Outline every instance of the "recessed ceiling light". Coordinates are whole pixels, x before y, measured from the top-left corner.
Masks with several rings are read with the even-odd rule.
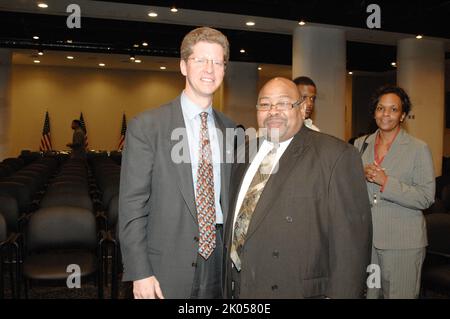
[[[38,40],[39,38],[39,36],[33,36],[33,39]]]
[[[144,46],[148,46],[148,43],[147,42],[143,42],[142,45]]]
[[[245,49],[241,49],[240,52],[241,53],[245,53],[246,52]]]
[[[152,17],[156,17],[159,15],[155,12],[150,12],[149,11],[148,16],[154,18]]]
[[[143,62],[139,59],[135,59],[134,62],[136,63],[140,63]]]
[[[132,61],[136,60],[135,59],[135,56],[134,55],[130,55],[130,58],[128,58]]]
[[[166,67],[165,66],[161,66],[160,69],[162,70],[166,70]]]
[[[298,23],[301,27],[302,26],[306,25],[306,22],[303,20],[302,20]]]
[[[48,8],[48,5],[45,3],[41,3],[43,2],[37,4],[39,5],[36,5],[40,8]]]
[[[104,67],[105,65],[105,63],[100,63],[98,64],[100,67]]]
[[[42,50],[39,50],[38,53],[39,56],[43,56],[44,54]]]
[[[139,44],[134,44],[133,47],[138,48],[139,46]]]
[[[353,75],[353,72],[351,71],[347,73],[350,75]]]
[[[174,13],[178,12],[178,9],[176,7],[172,7],[170,11]]]
[[[392,62],[391,65],[391,66],[396,67],[397,66],[396,62]]]
[[[66,42],[70,44],[71,42],[72,44],[72,40],[67,40]]]
[[[258,70],[262,70],[262,67],[258,67]]]
[[[41,62],[40,60],[34,60],[33,62],[37,64]]]
[[[245,25],[250,26],[255,26],[255,22],[251,21],[249,21],[245,23],[247,24]]]
[[[75,58],[72,56],[66,56],[67,59],[72,60]]]
[[[423,37],[423,35],[420,35],[420,34],[416,36],[416,39],[422,39]]]

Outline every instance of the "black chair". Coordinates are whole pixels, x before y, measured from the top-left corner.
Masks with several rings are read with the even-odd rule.
[[[98,240],[94,215],[88,210],[81,208],[59,206],[40,209],[34,213],[30,219],[28,226],[26,240],[26,251],[23,264],[23,274],[25,290],[25,297],[28,298],[28,287],[30,282],[48,282],[65,284],[68,277],[67,269],[68,265],[75,264],[79,266],[81,280],[96,277],[99,298],[103,298],[103,274],[102,240]]]
[[[77,192],[48,192],[43,198],[40,203],[40,207],[43,208],[59,206],[68,206],[82,208],[86,209],[93,212],[93,204],[91,199],[88,194]]]
[[[427,248],[427,254],[422,271],[422,295],[426,296],[428,292],[432,292],[445,295],[450,297],[450,214],[445,214],[435,213],[425,216],[427,225],[428,239],[429,245]]]

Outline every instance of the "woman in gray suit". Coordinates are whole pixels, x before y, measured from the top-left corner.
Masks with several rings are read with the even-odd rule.
[[[410,99],[403,89],[393,86],[387,86],[378,90],[372,101],[373,112],[378,129],[374,134],[357,139],[354,143],[362,155],[369,197],[371,204],[373,227],[373,240],[371,274],[368,281],[368,287],[367,298],[418,298],[420,287],[421,268],[426,254],[427,239],[425,222],[422,211],[433,204],[435,192],[435,183],[432,157],[428,146],[423,142],[413,137],[404,131],[401,126],[411,108]]]

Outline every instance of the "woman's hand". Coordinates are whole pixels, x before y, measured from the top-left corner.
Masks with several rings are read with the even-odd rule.
[[[387,178],[387,176],[385,173],[385,169],[381,167],[375,163],[371,164],[369,164],[365,165],[364,170],[367,181],[383,186],[386,182]]]

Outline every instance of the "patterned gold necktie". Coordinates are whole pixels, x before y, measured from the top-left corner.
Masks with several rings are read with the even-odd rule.
[[[248,228],[253,213],[265,186],[271,174],[272,168],[274,164],[278,146],[276,145],[264,158],[254,176],[245,196],[239,211],[234,227],[233,237],[230,255],[233,262],[237,270],[241,271],[241,262],[240,257],[242,248],[245,242]]]
[[[214,250],[216,246],[216,230],[215,223],[216,219],[213,172],[212,155],[207,124],[208,112],[203,112],[199,114],[201,118],[200,139],[199,164],[197,172],[196,195],[197,216],[199,228],[199,253],[204,259],[208,259],[211,254]]]

